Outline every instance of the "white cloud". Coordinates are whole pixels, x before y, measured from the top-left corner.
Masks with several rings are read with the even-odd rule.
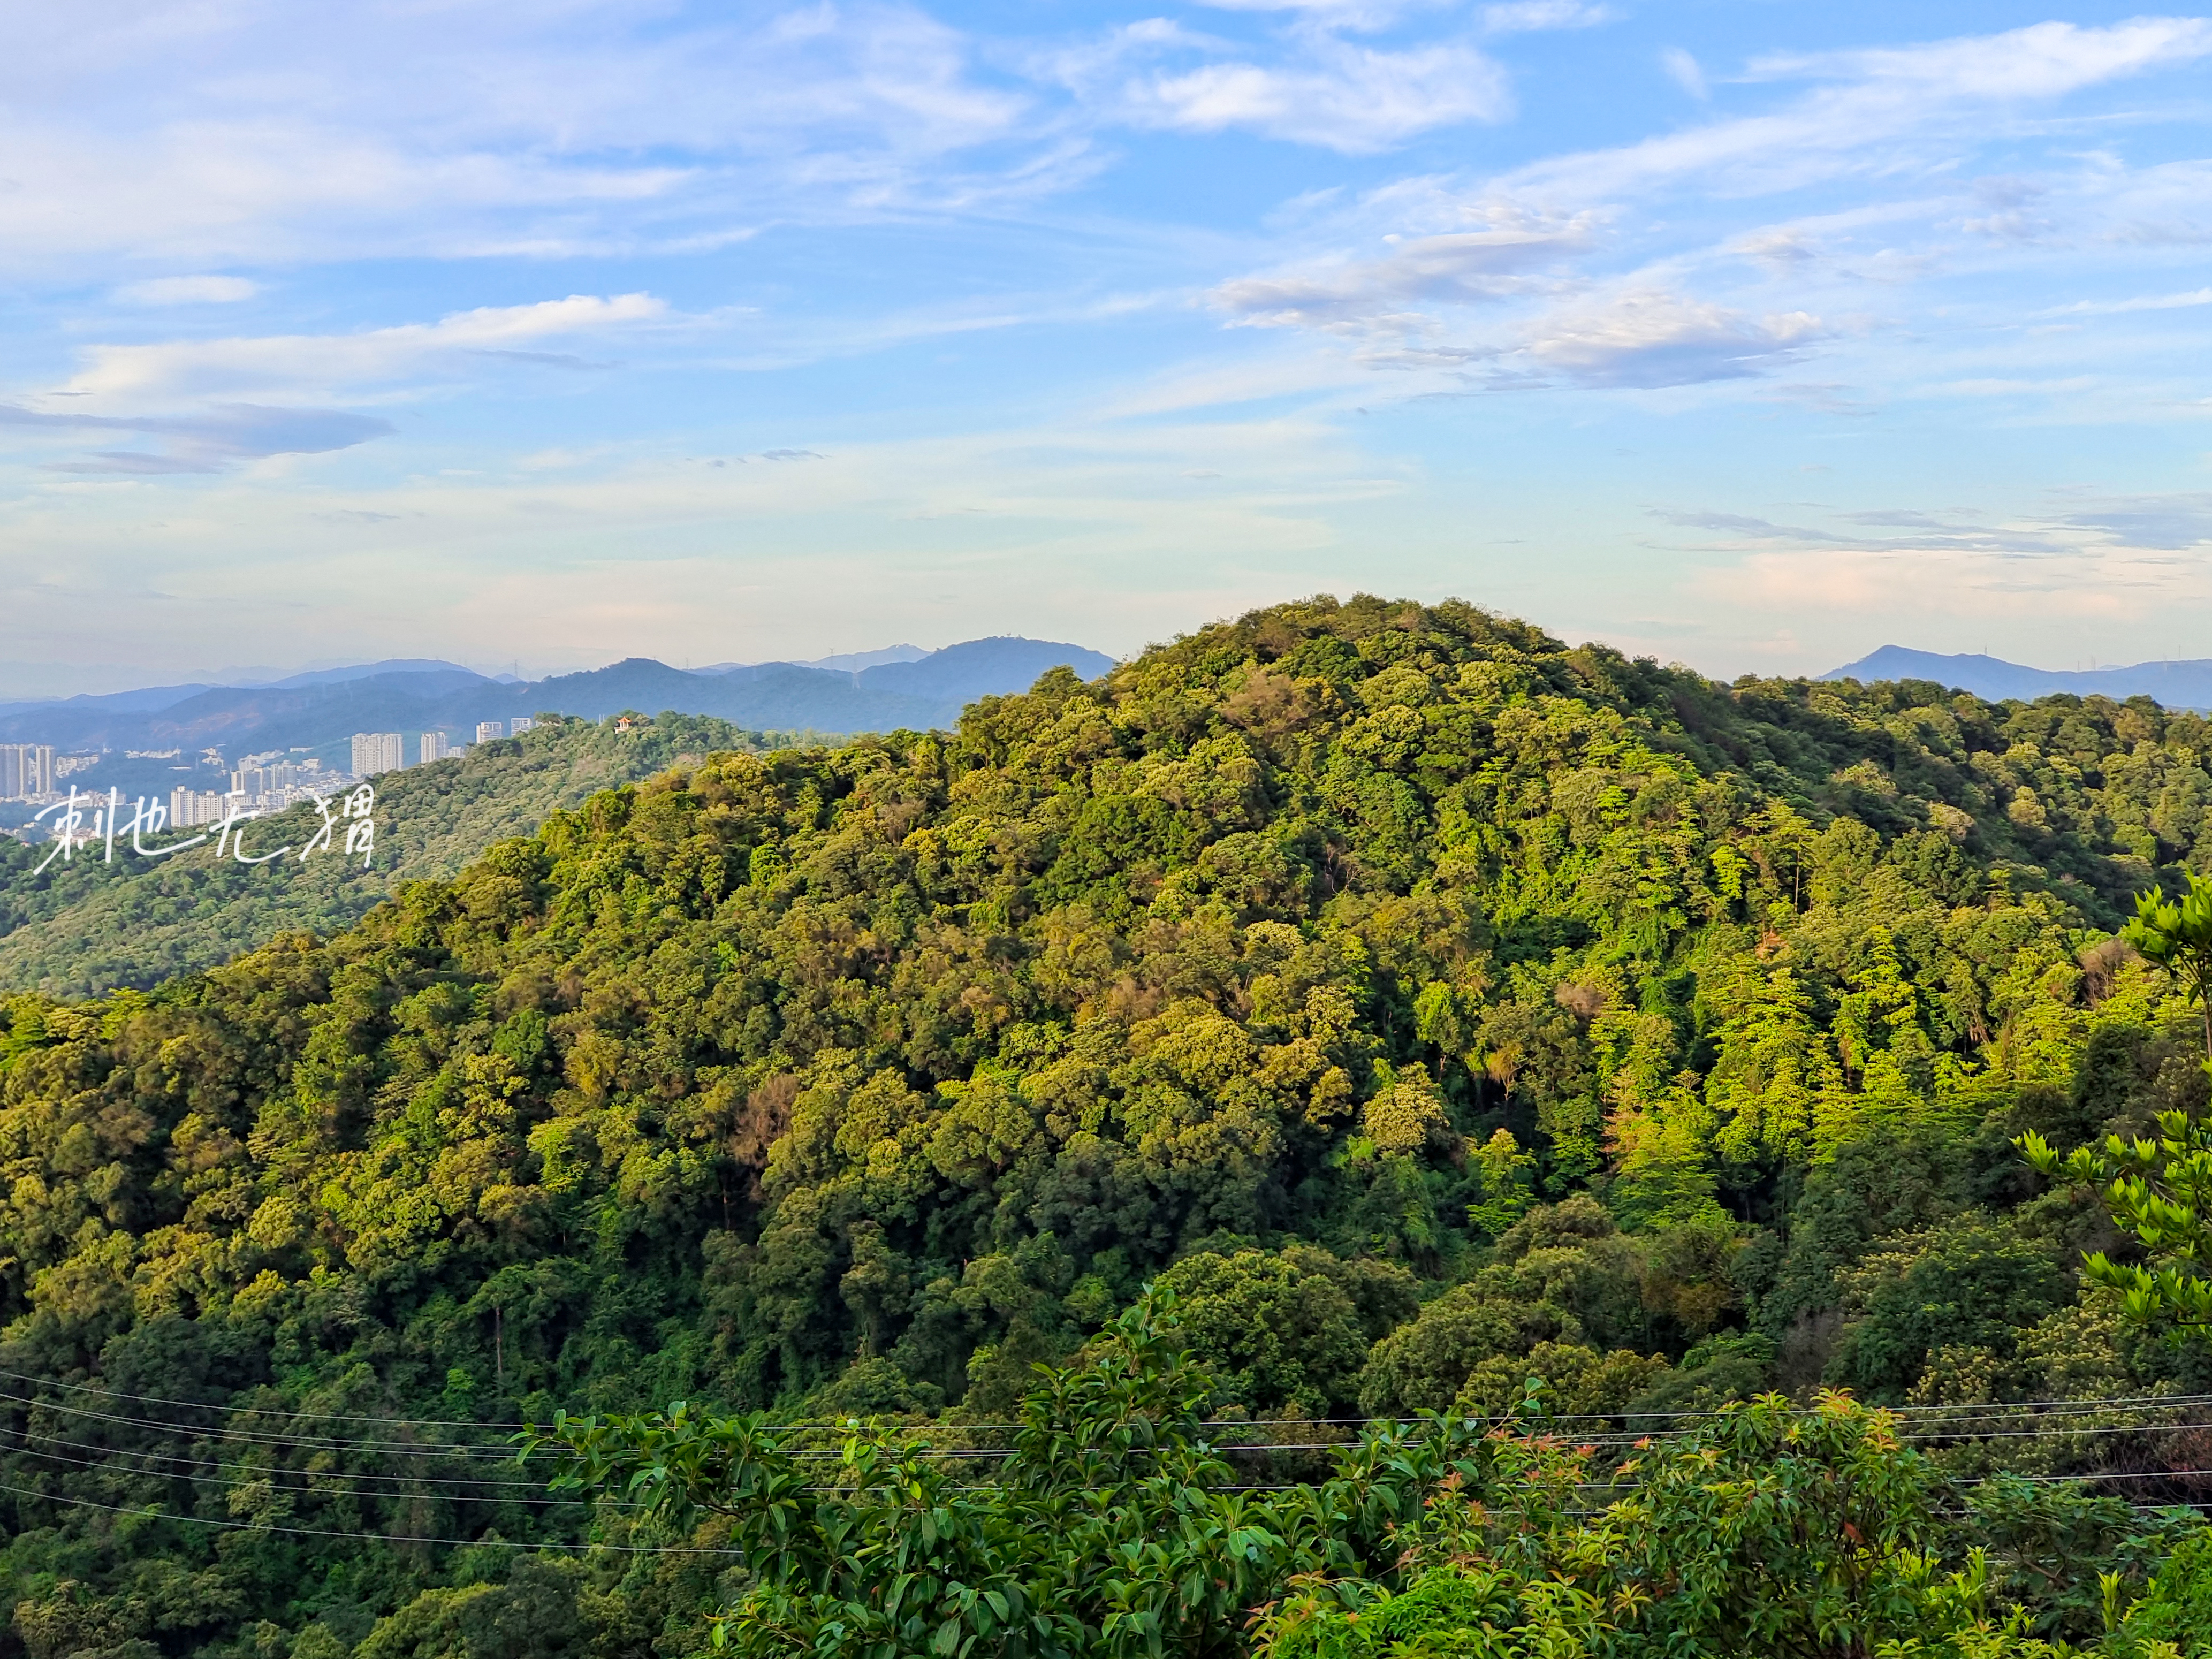
[[[1584,0],[1502,0],[1501,3],[1486,4],[1480,14],[1485,30],[1493,35],[1590,27],[1618,20],[1620,14],[1609,6]]]
[[[2138,297],[2113,301],[2080,301],[2042,312],[2038,314],[2049,317],[2080,315],[2110,315],[2187,308],[2212,304],[2212,287],[2170,295]]]
[[[1123,112],[1134,123],[1182,131],[1215,132],[1235,129],[1358,155],[1384,149],[1425,131],[1472,121],[1498,122],[1512,112],[1511,93],[1502,68],[1472,47],[1445,44],[1394,52],[1364,48],[1329,38],[1315,42],[1310,61],[1279,68],[1244,62],[1215,63],[1182,72],[1162,71],[1131,81],[1123,89]]]
[[[653,0],[595,0],[520,9],[496,0],[376,0],[320,14],[310,30],[270,0],[208,0],[164,9],[134,0],[88,0],[66,16],[11,17],[9,61],[0,64],[0,154],[8,157],[8,261],[17,267],[106,253],[194,262],[629,248],[743,234],[767,215],[822,218],[901,204],[1023,197],[1074,177],[1081,163],[1029,94],[978,75],[969,38],[909,4],[802,4],[704,22],[677,20]],[[980,146],[1011,146],[969,167]]]
[[[2062,526],[2016,522],[1993,522],[1969,512],[1936,513],[1893,508],[1846,512],[1833,515],[1843,527],[1838,530],[1776,522],[1753,515],[1705,510],[1659,510],[1652,515],[1676,526],[1711,532],[1721,539],[1709,545],[1731,550],[1765,549],[1821,552],[1836,550],[1862,554],[1923,553],[1936,552],[1990,556],[2037,556],[2077,550],[2083,539]]]
[[[1860,617],[1888,629],[1907,617],[1924,636],[1954,639],[1952,648],[1979,648],[2009,636],[2026,659],[2058,659],[2098,643],[2131,659],[2153,654],[2185,654],[2212,592],[2198,550],[2212,540],[2212,495],[2124,495],[2013,514],[1882,508],[1828,515],[1834,530],[1717,511],[1667,511],[1662,520],[1711,535],[1683,550],[1724,556],[1690,577],[1690,592],[1713,610],[1814,627],[1836,638],[1835,619]],[[1828,661],[1856,654],[1887,635],[1867,635]]]
[[[1295,13],[1294,21],[1270,33],[1265,49],[1194,31],[1166,18],[1150,18],[1024,58],[1032,74],[1071,92],[1085,119],[1197,135],[1235,131],[1357,155],[1385,150],[1423,132],[1472,121],[1502,121],[1512,112],[1510,88],[1503,68],[1470,45],[1449,40],[1385,50],[1346,40],[1345,33],[1390,22],[1402,6],[1231,0],[1222,9]]]
[[[2131,548],[2175,551],[2212,544],[2212,495],[2191,494],[2124,498],[2093,502],[2065,517],[2069,528],[2103,534],[2114,544]]]
[[[1589,214],[1553,221],[1505,208],[1481,228],[1398,240],[1386,255],[1372,260],[1337,262],[1302,271],[1239,278],[1216,287],[1211,298],[1241,320],[1260,325],[1334,327],[1394,315],[1407,303],[1467,303],[1527,291],[1527,273],[1556,263],[1588,246],[1594,223]]]
[[[149,436],[161,441],[158,450],[110,450],[46,464],[48,471],[85,475],[159,475],[222,472],[238,461],[283,454],[321,453],[351,447],[394,431],[389,422],[347,411],[222,404],[198,415],[179,417],[114,417],[76,410],[40,411],[0,404],[0,428],[61,434],[110,433]]]
[[[1924,626],[1938,617],[1983,624],[1995,620],[2114,621],[2142,618],[2200,585],[2160,560],[2139,555],[2084,552],[2037,558],[1917,550],[1754,553],[1694,580],[1694,590],[1731,608],[1797,617],[1850,614],[1890,618],[1910,615]]]
[[[1404,395],[1478,388],[1652,387],[1763,377],[1814,349],[1839,352],[1907,327],[1911,286],[1938,275],[1978,283],[2026,259],[2057,260],[2087,246],[2183,246],[2212,233],[2212,165],[2183,160],[2131,172],[2111,155],[2078,151],[2054,164],[2048,146],[2023,155],[2011,137],[2047,130],[2049,100],[2118,78],[2196,61],[2212,52],[2212,21],[2149,19],[2097,29],[2060,24],[1881,51],[1761,61],[1756,77],[1808,82],[1759,114],[1714,120],[1613,149],[1559,155],[1489,179],[1409,180],[1317,208],[1298,233],[1310,244],[1359,245],[1388,231],[1389,252],[1370,258],[1317,250],[1214,285],[1209,295],[1236,322],[1361,337],[1367,366],[1427,374]],[[1942,398],[2008,378],[1984,367],[2021,349],[2021,336],[1985,336],[1954,367],[1923,351],[1849,370],[1849,398],[1828,385],[1776,393],[1829,416],[1858,416],[1894,400],[1902,382]],[[1820,185],[1826,189],[1791,220],[1746,228],[1737,198]],[[2039,364],[2013,391],[2047,398],[2069,377]],[[1690,91],[1709,91],[1693,59],[1668,59]],[[2147,308],[2190,304],[2188,297],[2087,303]]]
[[[1121,392],[1096,411],[1102,419],[1115,420],[1181,414],[1342,390],[1365,380],[1366,374],[1358,366],[1336,355],[1286,353],[1255,359],[1242,356],[1194,365],[1182,365]]]
[[[1701,102],[1710,100],[1710,88],[1702,68],[1693,56],[1686,50],[1677,46],[1664,48],[1660,56],[1661,64],[1668,75],[1689,94]]]
[[[1844,614],[1931,618],[2146,622],[2203,605],[2206,582],[2201,561],[2173,556],[2212,542],[2212,495],[2187,494],[2098,498],[2073,509],[2011,516],[1889,508],[1839,514],[1836,531],[1721,512],[1665,512],[1657,515],[1672,524],[1715,533],[1705,549],[1738,556],[1695,583],[1710,599],[1752,611],[1798,617]]]
[[[162,307],[181,305],[234,303],[252,299],[261,291],[259,283],[232,275],[173,276],[125,283],[114,290],[113,297],[126,304]]]
[[[1738,192],[1788,189],[1851,171],[1929,164],[1929,158],[1893,155],[1887,147],[1905,136],[1986,118],[1990,106],[2051,99],[2119,78],[2197,61],[2212,52],[2212,19],[2143,19],[2099,29],[2051,22],[2004,33],[1874,52],[1766,59],[1754,68],[1759,78],[1831,80],[1778,112],[1718,121],[1621,148],[1563,156],[1533,164],[1498,182],[1500,186],[1552,202],[1613,199],[1668,181],[1702,177]]]
[[[1424,0],[1200,0],[1200,3],[1217,10],[1267,13],[1289,13],[1340,27],[1378,27],[1395,20],[1413,6],[1424,3]],[[1432,6],[1437,0],[1425,0]]]
[[[605,297],[578,295],[528,305],[482,308],[453,313],[432,324],[405,325],[346,334],[247,337],[138,344],[97,344],[85,349],[84,365],[63,390],[92,398],[96,404],[302,390],[321,391],[384,386],[434,367],[452,367],[464,358],[550,338],[592,335],[663,321],[670,314],[664,301],[641,293]]]
[[[1921,88],[1935,96],[1978,100],[2051,97],[2159,65],[2190,62],[2212,52],[2212,20],[2182,17],[2140,17],[2106,27],[2085,27],[2065,22],[2045,22],[1992,36],[1963,37],[1923,45],[1810,54],[1773,54],[1754,61],[1747,71],[1752,78],[1772,80],[1820,78]]]
[[[1744,377],[1784,360],[1826,331],[1820,319],[1802,311],[1755,317],[1656,289],[1632,289],[1613,295],[1601,304],[1583,306],[1542,318],[1530,328],[1526,349],[1538,362],[1584,384],[1602,386],[1653,387]]]
[[[1768,227],[1738,239],[1734,245],[1735,250],[1779,273],[1793,270],[1819,258],[1818,246],[1802,228],[1796,227]]]

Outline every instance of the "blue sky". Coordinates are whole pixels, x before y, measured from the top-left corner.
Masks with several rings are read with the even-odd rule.
[[[2063,665],[2211,653],[2212,20],[2086,5],[1372,0],[681,6],[608,0],[370,0],[319,12],[257,0],[89,0],[11,10],[0,116],[0,695],[99,689],[224,667],[428,654],[538,672],[638,653],[703,664],[1020,632],[1124,652],[1246,606],[1321,590],[1462,598],[1712,672],[1821,671],[1887,641]]]

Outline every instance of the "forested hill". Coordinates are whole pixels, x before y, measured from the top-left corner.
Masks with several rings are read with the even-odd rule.
[[[2036,1127],[2063,1146],[2205,1097],[2193,1013],[2163,975],[2106,933],[2157,867],[2210,857],[2205,722],[2091,699],[1997,708],[1929,686],[1705,682],[1476,611],[1364,599],[1279,606],[1155,648],[1087,686],[1066,672],[969,709],[956,732],[698,759],[561,811],[446,880],[416,881],[327,942],[292,934],[224,966],[91,1004],[15,997],[0,1091],[7,1559],[30,1659],[84,1652],[270,1659],[693,1650],[711,1562],[514,1560],[507,1545],[575,1537],[580,1519],[455,1450],[553,1412],[692,1401],[803,1418],[883,1412],[1004,1423],[1039,1360],[1069,1355],[1157,1279],[1180,1296],[1182,1338],[1218,1375],[1206,1408],[1233,1418],[1506,1409],[1538,1374],[1557,1410],[1667,1411],[1825,1381],[1911,1406],[2212,1391],[2204,1347],[2138,1335],[2075,1273],[2081,1245],[2114,1242],[2094,1205],[2039,1188],[2009,1139]],[[2142,1413],[2130,1434],[1988,1443],[2047,1473],[2148,1465]]]
[[[378,777],[377,842],[370,859],[280,860],[248,868],[210,843],[154,860],[123,850],[106,860],[99,846],[64,864],[51,858],[51,844],[28,845],[0,836],[0,993],[34,989],[70,997],[152,986],[176,974],[217,966],[292,929],[326,935],[345,928],[410,879],[453,876],[498,839],[533,831],[555,808],[578,804],[595,791],[647,778],[682,757],[787,744],[789,737],[747,732],[712,718],[663,714],[658,720],[599,722],[553,716],[522,736],[477,745],[465,755]],[[320,821],[311,804],[256,825],[257,846],[307,845]]]

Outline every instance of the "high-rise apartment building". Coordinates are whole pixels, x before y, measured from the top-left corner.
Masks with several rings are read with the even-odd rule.
[[[403,765],[401,734],[395,732],[382,733],[355,733],[351,739],[351,771],[356,777],[363,778],[385,772],[400,769]]]
[[[52,793],[56,775],[55,757],[52,745],[27,744],[0,744],[0,799],[28,799]]]
[[[509,730],[512,735],[519,736],[527,731],[533,729],[536,723],[533,717],[517,717],[509,723]]]
[[[452,751],[450,741],[445,733],[438,731],[421,733],[418,763],[426,763],[449,757]]]
[[[169,828],[181,829],[220,823],[226,817],[225,795],[216,791],[197,791],[180,787],[172,790],[169,810]]]
[[[506,727],[502,722],[495,720],[478,722],[476,730],[476,742],[479,744],[498,740],[506,735]]]
[[[312,757],[299,761],[262,756],[251,758],[251,763],[232,769],[229,775],[229,793],[246,802],[252,811],[276,811],[309,796],[326,790],[332,783],[332,775],[324,770],[319,759]]]

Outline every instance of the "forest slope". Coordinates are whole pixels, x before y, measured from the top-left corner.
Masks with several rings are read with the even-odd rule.
[[[1824,1381],[1917,1406],[2212,1388],[2202,1343],[2163,1346],[2129,1330],[2076,1271],[2081,1246],[2114,1243],[2094,1205],[2041,1188],[2010,1143],[2032,1127],[2064,1145],[2205,1096],[2192,1012],[2162,974],[2110,939],[2129,890],[2206,856],[2212,728],[2143,702],[1993,707],[1927,685],[1716,684],[1478,611],[1365,599],[1278,606],[1157,648],[1086,686],[1065,672],[971,708],[951,735],[896,734],[837,749],[711,755],[583,801],[445,879],[410,883],[336,938],[287,937],[225,966],[88,1004],[15,997],[0,1081],[0,1370],[91,1390],[9,1407],[9,1568],[49,1656],[132,1640],[174,1655],[396,1656],[495,1579],[592,1652],[642,1652],[703,1593],[692,1565],[641,1562],[610,1577],[389,1540],[569,1539],[577,1524],[412,1437],[684,1398],[804,1417],[884,1412],[1004,1422],[1042,1361],[1070,1354],[1158,1279],[1234,1415],[1505,1410],[1536,1373],[1565,1411],[1668,1410]],[[2166,1454],[2160,1442],[2093,1435],[2003,1453],[2078,1472]],[[125,1527],[63,1499],[305,1530],[221,1538],[177,1519]]]
[[[410,879],[452,876],[498,839],[532,831],[556,808],[575,805],[596,791],[647,778],[683,756],[755,749],[787,742],[707,717],[666,715],[628,728],[554,716],[522,737],[477,745],[465,755],[378,777],[377,843],[373,861],[330,857],[246,867],[208,844],[157,861],[120,852],[112,862],[80,854],[65,864],[49,860],[50,848],[0,837],[0,991],[32,990],[77,997],[122,988],[146,988],[177,974],[213,967],[293,929],[327,935],[346,927]],[[307,845],[320,819],[306,803],[256,828],[257,845]]]

